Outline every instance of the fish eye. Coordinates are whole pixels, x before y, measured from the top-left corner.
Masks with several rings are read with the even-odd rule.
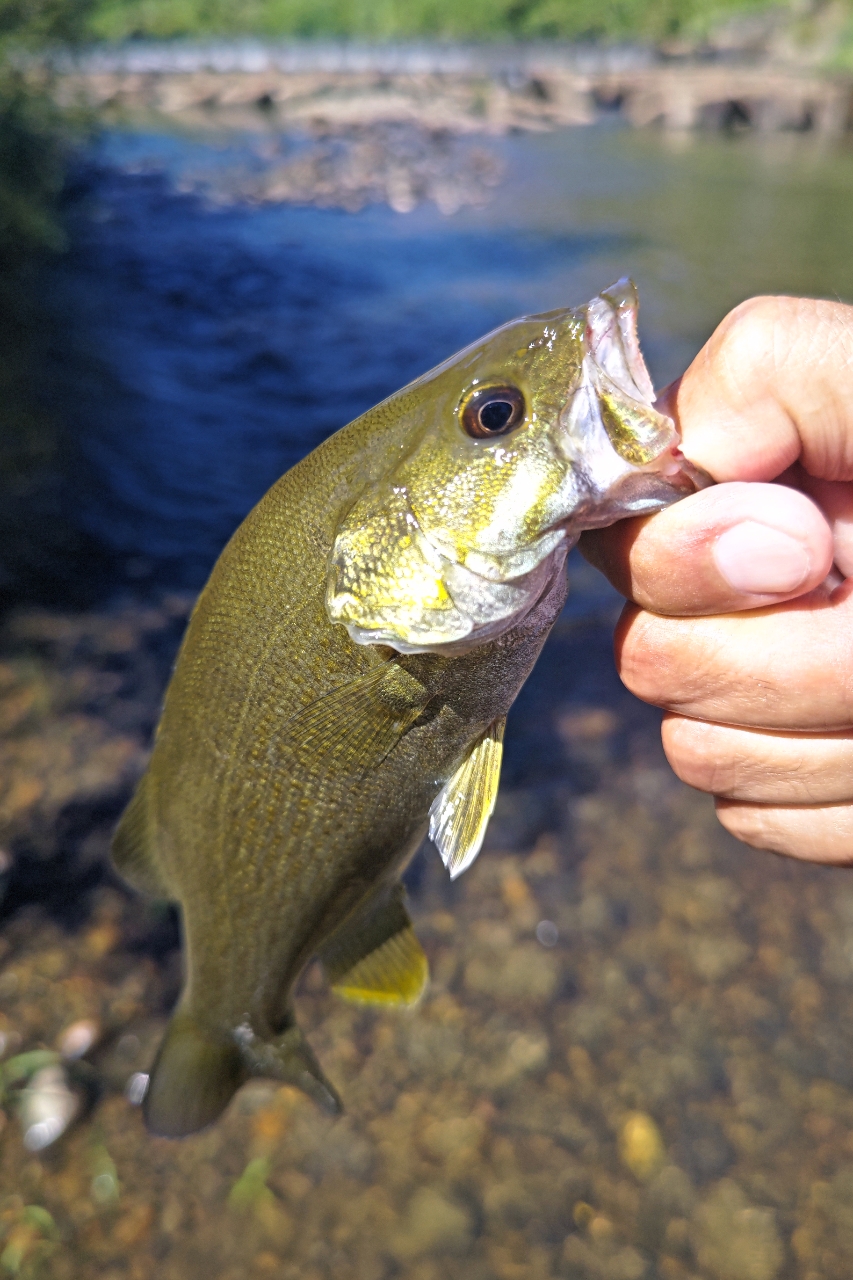
[[[520,424],[524,419],[526,408],[523,395],[519,389],[510,385],[495,385],[478,388],[464,399],[459,410],[460,421],[466,433],[475,438],[485,438],[505,434]]]

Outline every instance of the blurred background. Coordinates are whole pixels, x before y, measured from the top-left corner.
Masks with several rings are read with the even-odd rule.
[[[793,865],[739,846],[716,826],[710,801],[676,782],[659,749],[659,717],[620,688],[610,652],[620,598],[574,555],[569,603],[510,718],[501,795],[482,857],[452,886],[428,846],[407,873],[414,918],[433,967],[430,993],[411,1015],[353,1009],[334,1000],[311,965],[298,992],[299,1016],[348,1110],[331,1122],[299,1093],[259,1081],[245,1087],[217,1127],[177,1144],[146,1136],[135,1102],[180,984],[179,922],[172,909],[133,897],[108,869],[109,834],[144,764],[166,682],[193,601],[228,535],[276,478],[327,435],[469,341],[517,314],[582,302],[625,273],[639,283],[642,346],[658,387],[680,373],[730,307],[758,291],[853,299],[853,6],[732,0],[247,0],[0,0],[0,1275],[113,1280],[279,1277],[289,1280],[847,1280],[853,1248],[853,883],[849,872]]]

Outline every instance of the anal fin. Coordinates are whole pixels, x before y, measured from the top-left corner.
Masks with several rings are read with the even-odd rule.
[[[120,820],[112,840],[111,853],[113,862],[120,875],[134,888],[143,893],[156,898],[172,898],[171,893],[154,861],[153,854],[153,839],[148,801],[148,776],[146,773],[140,781]]]
[[[321,951],[320,956],[329,981],[335,993],[354,1003],[389,1006],[410,1006],[420,998],[427,984],[429,971],[427,959],[414,933],[404,902],[404,887],[399,883],[383,893],[353,920],[345,922]]]
[[[448,781],[433,803],[430,810],[429,836],[437,848],[453,880],[470,866],[479,852],[496,802],[502,757],[505,716],[493,722],[474,746],[462,764]]]

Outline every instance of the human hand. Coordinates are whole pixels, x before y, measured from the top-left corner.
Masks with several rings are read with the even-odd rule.
[[[808,860],[853,864],[853,307],[810,299],[754,298],[728,315],[681,379],[663,393],[660,406],[679,423],[685,455],[720,482],[649,518],[633,520],[583,535],[581,550],[629,599],[618,625],[615,644],[620,676],[636,695],[665,709],[663,745],[673,769],[686,783],[713,794],[722,825],[746,843]]]

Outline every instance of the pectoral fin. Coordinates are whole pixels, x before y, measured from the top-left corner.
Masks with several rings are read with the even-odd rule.
[[[148,799],[149,775],[145,775],[140,781],[132,798],[124,812],[114,835],[111,849],[112,859],[121,876],[135,889],[156,898],[172,898],[171,893],[154,861],[154,846]]]
[[[466,759],[435,799],[430,810],[429,836],[438,849],[452,879],[456,878],[471,865],[481,848],[490,817],[494,809],[498,788],[502,756],[505,716],[493,722],[475,745]]]
[[[319,954],[333,990],[344,998],[357,1003],[391,1006],[413,1005],[424,991],[428,978],[428,961],[414,933],[403,899],[403,885],[397,884],[389,891],[384,891],[379,900],[339,929]]]
[[[317,699],[290,721],[287,727],[287,734],[299,762],[307,769],[315,769],[322,763],[324,771],[330,764],[343,773],[363,773],[381,763],[423,712],[432,695],[417,679],[394,661],[389,661]]]

